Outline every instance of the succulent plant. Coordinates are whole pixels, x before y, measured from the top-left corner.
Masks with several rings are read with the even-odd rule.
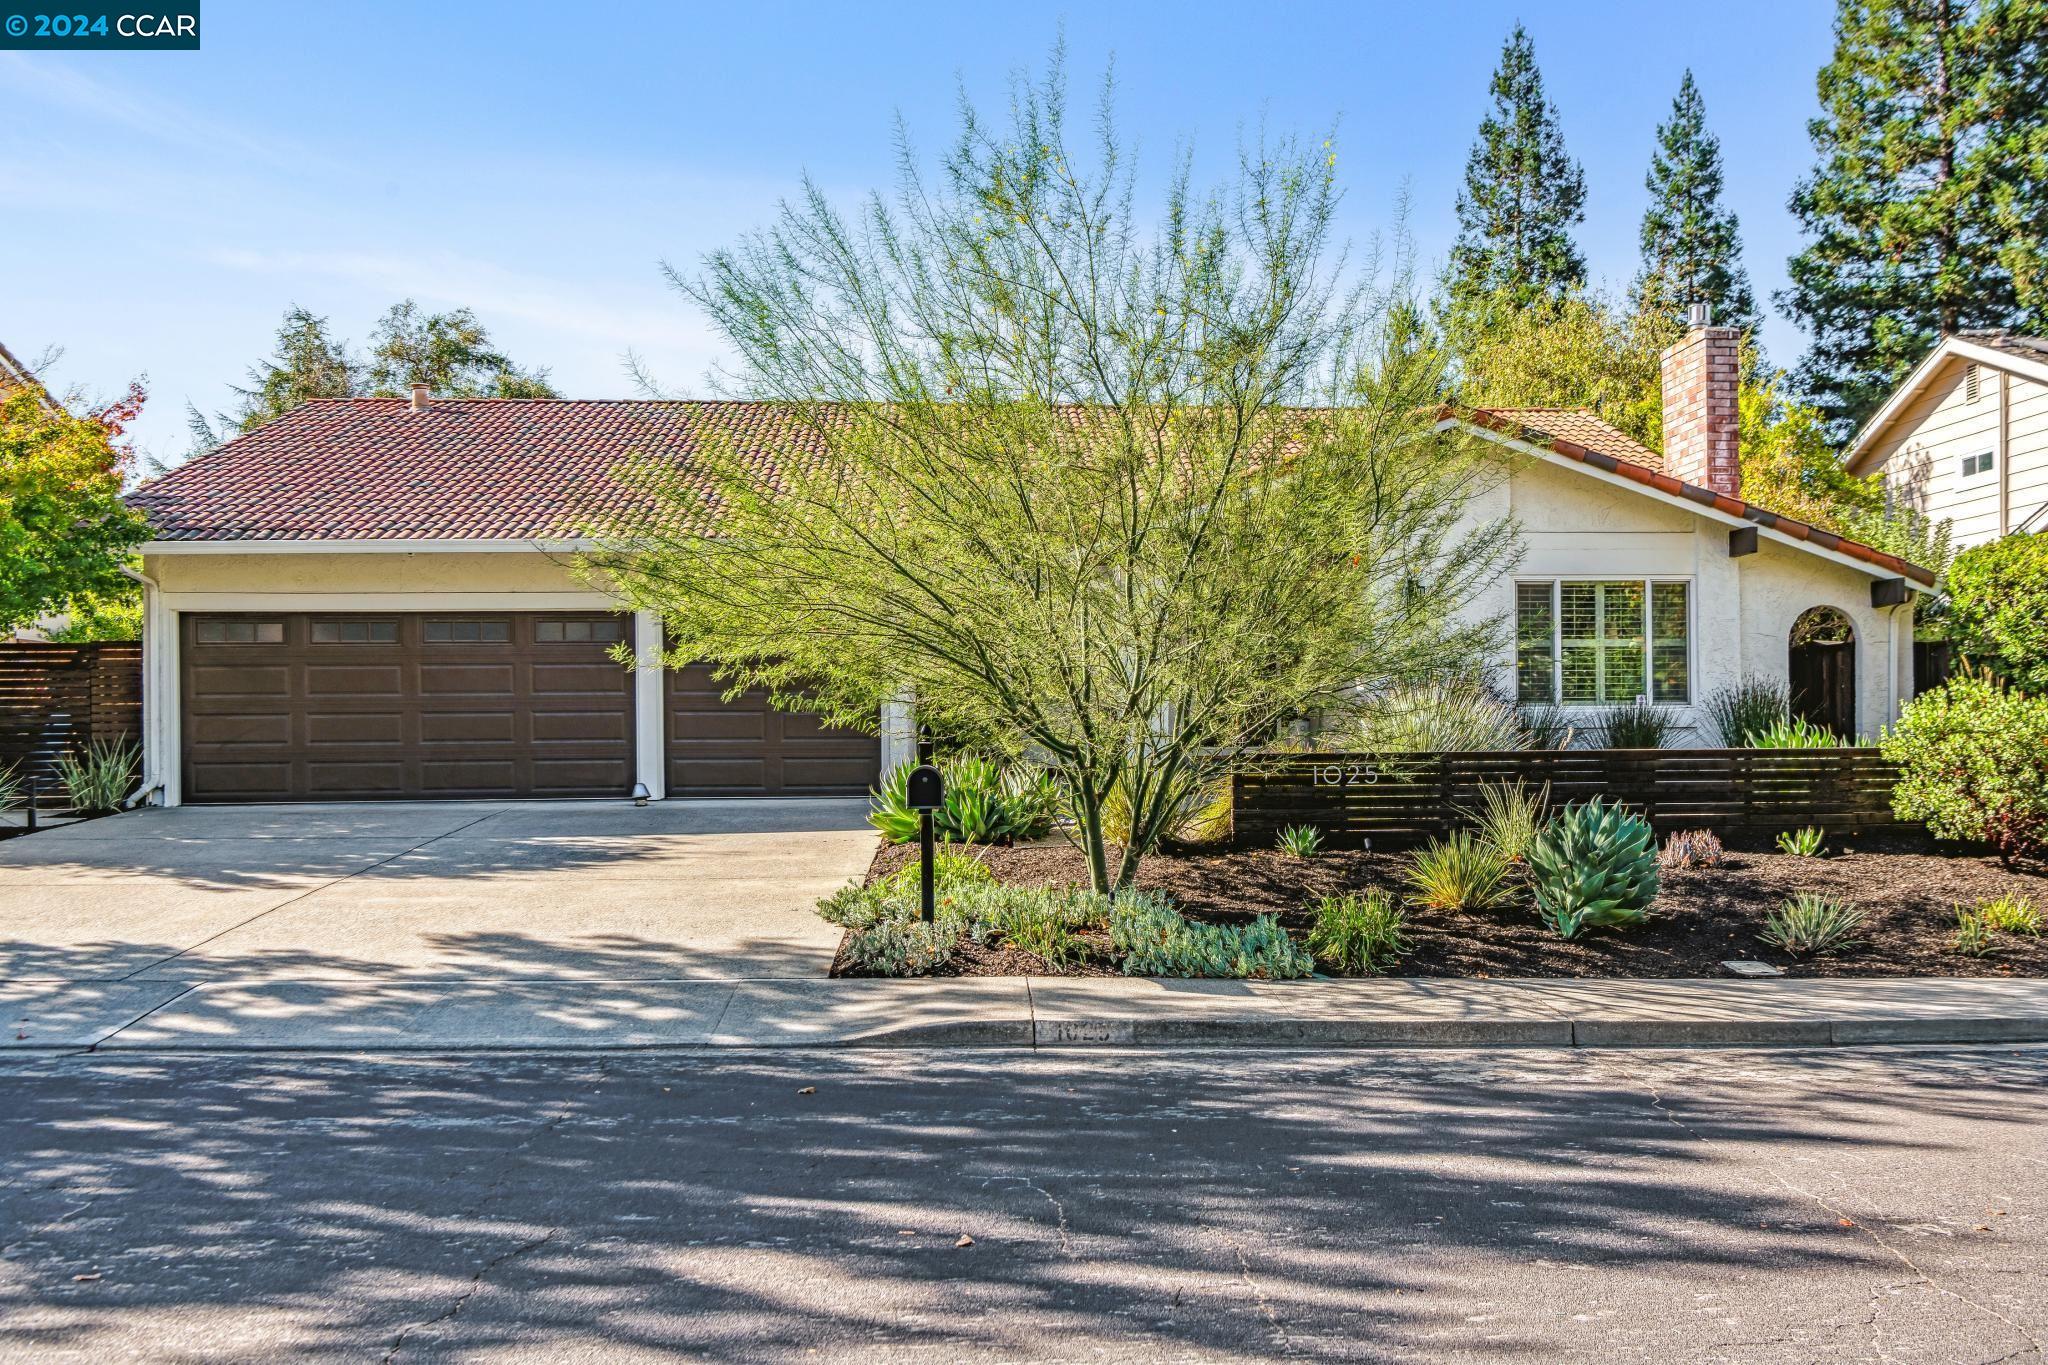
[[[1585,928],[1642,923],[1660,887],[1654,836],[1648,823],[1619,805],[1609,805],[1598,799],[1568,807],[1545,828],[1531,848],[1528,861],[1537,910],[1562,938],[1573,939]]]

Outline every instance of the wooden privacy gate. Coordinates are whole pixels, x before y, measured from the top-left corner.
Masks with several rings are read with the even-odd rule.
[[[0,767],[14,766],[23,778],[36,777],[46,792],[55,789],[54,759],[96,740],[138,739],[141,730],[142,646],[132,642],[61,644],[37,642],[0,642]]]
[[[1703,749],[1276,755],[1259,757],[1233,778],[1235,835],[1242,843],[1269,844],[1284,825],[1313,824],[1338,845],[1372,839],[1377,846],[1403,847],[1469,824],[1483,784],[1523,782],[1534,788],[1548,782],[1552,808],[1599,797],[1629,805],[1661,830],[1698,827],[1721,831],[1770,831],[1814,824],[1830,830],[1899,826],[1889,799],[1899,771],[1873,748],[1832,749]]]

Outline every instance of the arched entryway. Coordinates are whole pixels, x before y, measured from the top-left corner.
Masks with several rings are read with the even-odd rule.
[[[1805,610],[1795,621],[1789,636],[1789,686],[1792,715],[1824,727],[1845,740],[1853,741],[1858,734],[1856,722],[1855,630],[1848,616],[1837,608],[1822,606]]]

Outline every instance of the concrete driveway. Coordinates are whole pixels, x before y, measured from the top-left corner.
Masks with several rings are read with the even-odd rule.
[[[841,934],[811,912],[816,899],[863,872],[876,843],[860,800],[656,803],[640,809],[623,802],[459,803],[151,809],[0,842],[0,979],[22,982],[158,982],[460,979],[466,983],[676,981],[824,975]]]

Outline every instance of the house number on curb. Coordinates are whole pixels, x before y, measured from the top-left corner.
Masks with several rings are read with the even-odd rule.
[[[1371,785],[1377,782],[1380,773],[1374,765],[1365,763],[1315,765],[1312,770],[1312,781],[1314,786],[1349,787]]]

